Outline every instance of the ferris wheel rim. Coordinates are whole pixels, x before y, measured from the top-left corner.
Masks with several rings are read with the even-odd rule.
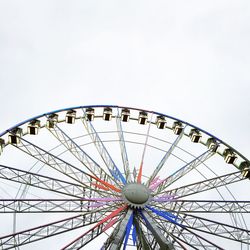
[[[159,112],[154,111],[146,109],[137,108],[128,106],[112,105],[99,104],[97,105],[95,104],[93,105],[76,106],[59,109],[58,109],[41,114],[27,119],[27,120],[22,121],[2,132],[0,132],[0,138],[8,133],[14,129],[18,127],[28,123],[39,118],[48,116],[49,115],[66,111],[81,109],[92,108],[106,108],[104,107],[113,108],[124,108],[138,111],[142,111],[150,113],[161,116],[164,116],[170,119],[178,121],[191,127],[215,139],[222,144],[231,149],[238,155],[243,159],[250,164],[250,160],[236,149],[232,146],[228,144],[224,141],[216,136],[205,130],[191,123],[185,121],[176,117]]]
[[[125,190],[123,190],[123,195],[127,198],[122,200],[125,201],[125,206],[119,208],[119,207],[114,206],[115,212],[121,212],[120,217],[121,215],[122,221],[123,219],[128,223],[132,222],[131,221],[131,213],[129,213],[129,216],[123,214],[122,211],[128,208],[129,209],[125,211],[129,211],[131,208],[134,209],[143,208],[144,210],[142,211],[141,218],[143,218],[145,222],[151,224],[152,221],[153,223],[152,217],[155,221],[160,220],[164,221],[163,220],[160,216],[165,217],[163,216],[167,216],[168,220],[174,222],[175,225],[177,225],[181,226],[182,224],[178,223],[176,217],[178,214],[179,213],[186,218],[187,217],[188,217],[190,221],[194,220],[199,220],[199,217],[192,215],[186,214],[185,208],[184,210],[177,213],[177,215],[175,210],[171,210],[171,205],[168,211],[167,209],[167,215],[163,215],[160,210],[154,209],[156,208],[151,207],[151,194],[147,191],[146,191],[147,195],[147,197],[143,196],[143,192],[147,189],[141,188],[141,191],[139,192],[142,197],[139,201],[136,199],[133,194],[131,195]],[[248,161],[246,162],[250,162],[246,158],[239,153],[230,146],[211,134],[191,124],[184,121],[171,116],[166,115],[161,113],[147,110],[143,109],[126,107],[122,106],[106,105],[88,105],[86,106],[81,106],[73,107],[57,110],[42,114],[43,115],[36,116],[24,121],[8,129],[0,135],[0,137],[6,134],[7,133],[12,133],[12,130],[17,128],[18,127],[42,117],[46,117],[52,114],[68,111],[81,109],[82,110],[88,108],[108,108],[106,107],[113,108],[122,109],[124,108],[141,112],[141,111],[149,113],[151,113],[153,117],[153,114],[157,116],[163,116],[172,120],[176,121],[181,122],[185,125],[198,130],[203,133],[215,139],[225,146],[229,148],[234,150],[234,152],[238,154],[242,159]],[[176,189],[172,189],[168,190],[169,194],[169,202],[175,202],[174,199],[175,199],[172,193],[177,192],[178,192],[178,188]],[[148,141],[146,140],[150,137],[149,134],[150,125],[152,124],[152,119],[151,119],[148,125],[148,131],[143,134],[146,138],[145,147]],[[199,156],[196,157],[195,160],[199,159],[201,162],[201,159],[206,159],[211,155],[204,153],[205,157],[206,158],[202,158],[203,154]],[[178,196],[182,199],[178,201],[181,202],[185,202],[190,200],[186,200],[186,197],[182,198],[184,196]],[[239,175],[241,171],[230,174],[234,177],[233,175],[237,176]],[[116,204],[120,204],[119,201],[120,201],[118,195],[113,199],[117,199],[118,203]],[[158,196],[162,194],[160,189],[160,191],[155,194],[155,196]],[[137,181],[139,181],[138,175],[139,176],[140,175],[140,171],[138,171],[137,174]],[[245,201],[237,200],[235,201],[239,203],[244,203]],[[222,185],[226,185],[229,183],[222,181]],[[178,242],[179,238],[175,241],[181,246],[181,242]],[[157,202],[157,200],[153,200],[153,196],[152,198],[152,204],[153,206],[153,202]],[[207,181],[213,180],[214,179],[209,179],[204,181],[204,183]],[[233,202],[231,201],[227,201],[225,200],[221,202]],[[96,224],[99,225],[99,223],[103,221],[103,219]],[[201,201],[203,200],[199,200],[199,202],[203,202],[208,200]],[[165,191],[168,186],[165,186],[164,189]],[[60,200],[59,198],[58,200],[53,202],[59,202]],[[156,216],[156,214],[159,215],[158,218],[153,216]],[[92,135],[91,134],[88,130],[88,135]],[[224,176],[219,176],[220,178],[224,178]],[[213,200],[214,204],[216,203],[216,200]],[[163,232],[165,229],[163,226],[162,228]],[[195,183],[191,183],[190,185],[197,184]],[[138,184],[134,186],[139,187],[141,184],[138,186]],[[113,191],[115,191],[114,187],[112,187]],[[166,240],[164,244],[168,244]],[[174,142],[172,142],[172,145],[174,145]],[[225,178],[229,178],[226,175]],[[34,200],[30,202],[35,202],[35,200]],[[143,221],[139,222],[143,224]],[[185,229],[188,231],[188,227]],[[154,227],[153,230],[157,230]],[[95,133],[94,129],[92,132]],[[160,206],[158,209],[162,208]],[[113,195],[111,191],[110,196],[111,194]],[[74,139],[73,137],[70,139]],[[175,147],[179,147],[177,146],[175,145]],[[125,183],[123,183],[124,185],[125,187]],[[25,201],[24,199],[21,201]],[[27,202],[30,200],[26,200]],[[156,233],[160,234],[160,232]],[[65,246],[66,250],[67,246]],[[118,131],[114,131],[117,132],[118,134]],[[126,142],[125,139],[124,142]],[[167,150],[166,153],[168,152]],[[137,182],[140,183],[142,182]],[[116,191],[118,190],[117,188]],[[103,194],[105,193],[104,191]],[[143,211],[145,210],[146,212]],[[229,209],[227,212],[228,213]],[[147,216],[150,215],[149,217]]]

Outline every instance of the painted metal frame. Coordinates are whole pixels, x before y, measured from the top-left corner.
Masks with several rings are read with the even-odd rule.
[[[19,143],[11,143],[14,147],[68,178],[68,181],[0,164],[0,179],[51,192],[68,198],[57,199],[53,198],[37,199],[16,198],[10,199],[0,199],[0,214],[24,214],[35,213],[40,214],[53,213],[78,214],[67,218],[17,232],[7,235],[0,236],[0,249],[7,249],[15,248],[77,229],[81,228],[85,231],[66,245],[61,249],[81,249],[100,235],[107,234],[107,238],[101,249],[125,249],[129,244],[138,249],[169,249],[224,249],[218,244],[213,242],[209,235],[241,243],[249,249],[250,243],[250,232],[247,227],[232,225],[205,218],[199,216],[200,213],[211,214],[233,214],[235,217],[250,213],[250,200],[203,200],[197,199],[187,200],[190,196],[207,191],[218,190],[218,188],[247,180],[246,176],[242,175],[243,171],[249,171],[249,160],[236,150],[218,138],[196,126],[168,115],[148,110],[112,105],[89,105],[72,107],[53,111],[36,116],[15,125],[0,134],[0,138],[8,134],[15,137]],[[86,151],[57,124],[47,129],[69,153],[75,157],[88,171],[84,171],[80,168],[44,149],[15,132],[17,128],[43,118],[50,119],[50,115],[75,110],[82,110],[82,115],[76,119],[80,120],[108,171],[94,160]],[[182,123],[184,127],[182,133],[178,135],[155,168],[152,174],[144,184],[151,190],[150,200],[137,206],[131,203],[122,197],[122,190],[129,183],[134,182],[141,185],[144,170],[143,165],[149,138],[151,125],[156,124],[152,119],[153,115],[159,117]],[[217,147],[222,145],[240,158],[246,165],[243,170],[234,164],[238,171],[232,172],[170,189],[171,185],[191,172],[216,154]],[[121,117],[121,109],[126,109],[151,114],[151,118],[145,122],[148,126],[143,145],[143,151],[139,168],[133,172],[134,180],[129,168],[131,164],[128,159],[128,154]],[[189,126],[192,131],[204,134],[215,141],[216,145],[207,149],[166,178],[161,180],[158,175],[184,136],[190,136],[184,129]],[[119,169],[94,126],[94,122],[88,120],[86,113],[87,108],[108,108],[118,110],[115,118],[120,150],[123,166],[123,172]],[[234,158],[226,158],[230,163]],[[194,142],[200,141],[196,138]]]

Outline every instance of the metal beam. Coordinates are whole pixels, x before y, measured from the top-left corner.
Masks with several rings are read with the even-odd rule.
[[[182,228],[182,231],[187,231],[190,233],[195,234],[192,230],[198,231],[204,233],[213,235],[213,237],[225,238],[233,241],[237,241],[241,243],[242,244],[249,245],[250,237],[250,231],[246,229],[233,226],[227,224],[212,220],[192,215],[183,213],[179,213],[179,217],[182,218],[182,223],[177,225],[175,228],[174,226],[172,231],[171,229],[171,233],[175,235],[178,235],[179,228]],[[149,212],[152,217],[158,222],[160,226],[164,226],[163,225],[160,218],[152,213]]]
[[[108,196],[112,193],[105,191],[100,192],[98,189],[93,187],[93,182],[97,180],[98,183],[98,180],[93,176],[92,176],[86,172],[76,167],[62,159],[43,149],[23,138],[19,137],[21,143],[17,144],[13,144],[13,147],[14,146],[27,154],[52,168],[66,176],[72,179],[81,184],[84,188],[93,190],[94,191],[101,194],[103,197],[104,195]]]
[[[165,224],[161,223],[161,219],[157,216],[151,213],[150,213],[153,217],[159,224],[159,228],[161,228],[164,232],[168,234],[173,235],[173,239],[175,237],[180,241],[181,241],[186,244],[192,248],[197,250],[201,249],[208,250],[206,249],[216,250],[220,249],[222,250],[224,249],[214,243],[210,240],[205,238],[205,237],[198,234],[194,232],[187,227],[183,225],[178,225],[173,228],[174,229],[173,231],[169,233],[169,229],[166,228]],[[183,222],[186,220],[182,220],[182,223],[183,224]]]
[[[216,153],[211,149],[212,150],[208,150],[188,163],[184,166],[168,177],[161,182],[157,188],[156,194],[158,194],[165,190],[166,188],[181,178],[189,172],[195,169],[201,164],[203,163],[213,155]]]
[[[47,128],[64,147],[77,159],[95,176],[110,183],[110,184],[114,184],[113,178],[108,175],[104,170],[104,169],[100,167],[98,163],[92,158],[68,135],[56,124],[55,123],[53,128]]]
[[[83,247],[88,243],[97,237],[105,231],[105,227],[110,223],[110,221],[116,217],[118,217],[117,221],[119,221],[124,216],[123,214],[123,210],[126,209],[126,206],[122,207],[120,207],[120,208],[114,211],[106,217],[100,221],[92,228],[85,232],[68,244],[61,249],[62,250],[71,249],[69,250],[75,249],[79,249]]]
[[[16,182],[26,185],[56,193],[73,197],[83,198],[88,195],[85,191],[85,187],[79,184],[61,180],[46,176],[14,168],[2,165],[0,165],[0,178],[4,179],[4,180]]]
[[[92,212],[86,213],[83,215],[79,215],[56,221],[47,224],[32,228],[12,234],[0,237],[0,249],[9,249],[18,247],[40,240],[60,234],[65,233],[84,226],[100,221],[103,216],[108,210],[100,212],[98,208],[98,210],[93,210]]]
[[[183,222],[184,227],[187,228],[198,231],[213,235],[213,237],[220,237],[235,241],[241,242],[243,244],[249,245],[250,241],[250,230],[229,225],[228,224],[200,217],[192,215],[187,215],[187,213],[185,219]]]
[[[80,118],[82,122],[96,148],[102,158],[104,162],[111,174],[114,178],[114,180],[117,184],[117,185],[121,187],[121,185],[126,183],[126,181],[124,177],[114,162],[106,148],[101,139],[99,135],[92,124],[87,118],[85,111],[83,109],[84,116]]]
[[[123,130],[121,122],[121,116],[119,112],[119,109],[117,109],[118,115],[117,113],[116,120],[117,127],[118,133],[120,146],[122,159],[123,161],[124,172],[126,177],[126,179],[129,183],[131,181],[131,177],[129,167],[129,163],[127,154],[126,145],[125,143]]]
[[[157,166],[147,182],[148,186],[150,185],[151,181],[155,178],[162,168],[172,153],[183,136],[184,132],[184,128],[182,131],[175,140],[172,144],[168,151],[165,154]]]
[[[242,175],[241,171],[236,171],[238,172],[230,173],[225,175],[219,176],[213,178],[198,182],[187,185],[170,190],[166,191],[165,190],[165,195],[170,195],[174,197],[180,198],[202,192],[209,190],[215,189],[219,187],[228,185],[237,182],[241,181],[245,179]]]
[[[125,216],[121,222],[118,231],[114,237],[114,238],[111,244],[109,249],[112,250],[119,250],[123,242],[126,230],[126,227],[130,218],[133,213],[133,210],[129,208]]]
[[[110,248],[110,246],[112,243],[116,234],[118,233],[121,222],[121,221],[117,223],[112,232],[112,233],[107,239],[104,243],[102,247],[101,246],[101,250],[105,250]],[[115,223],[113,224],[112,222],[113,226]]]
[[[177,211],[181,213],[219,213],[250,213],[250,201],[237,201],[233,200],[229,201],[213,200],[181,200],[177,199],[179,200],[170,200],[167,202],[158,203],[154,202],[154,206],[164,209],[168,211]]]
[[[207,239],[204,237],[186,228],[186,229],[181,232],[181,234],[179,234],[179,239],[183,239],[184,242],[195,249],[214,250],[224,250],[223,248]]]
[[[166,250],[174,250],[173,244],[169,242],[166,238],[161,232],[157,224],[149,214],[144,210],[141,211],[142,216],[145,221],[147,226],[154,236],[155,240],[157,241],[159,245],[161,250],[165,249]]]
[[[88,212],[96,207],[100,207],[97,205],[100,204],[103,210],[105,206],[110,206],[114,207],[117,205],[112,202],[108,202],[102,205],[98,200],[81,198],[82,199],[0,199],[0,213],[60,213],[65,212],[69,213],[82,212]]]
[[[148,143],[149,135],[152,122],[153,114],[151,111],[151,116],[148,127],[146,137],[144,144],[143,151],[141,158],[141,161],[138,173],[137,180],[138,183],[141,183],[142,175],[144,160],[145,155]]]
[[[148,250],[153,250],[152,245],[153,244],[150,244],[148,240],[143,231],[142,227],[141,227],[139,219],[138,219],[136,215],[134,218],[134,224],[136,228],[137,236],[137,249]]]
[[[181,228],[176,225],[169,222],[161,219],[154,214],[151,214],[158,223],[158,226],[166,238],[167,237],[172,237],[175,248],[177,247],[175,243],[176,242],[182,247],[180,248],[186,250],[186,247],[181,244],[180,242],[181,242],[193,249],[198,250],[200,250],[193,245],[179,237],[184,229],[185,228]],[[175,229],[175,234],[173,234],[173,229]],[[171,227],[172,226],[174,227]]]

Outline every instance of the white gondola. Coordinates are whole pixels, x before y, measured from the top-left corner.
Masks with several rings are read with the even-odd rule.
[[[38,120],[35,120],[31,121],[28,125],[27,130],[30,135],[37,135],[40,128],[40,121]]]
[[[124,122],[128,122],[130,117],[130,110],[128,109],[122,109],[121,116],[121,120]]]
[[[191,130],[189,134],[190,138],[192,142],[197,143],[199,142],[202,136],[200,132],[196,129],[191,129]]]
[[[250,179],[250,163],[246,161],[242,161],[239,167],[239,168],[242,172],[242,176],[246,178]]]
[[[232,149],[227,148],[227,149],[224,150],[223,154],[225,162],[229,164],[233,164],[234,162],[237,158],[236,154],[234,153]]]
[[[175,121],[173,124],[172,128],[174,133],[174,134],[178,135],[181,134],[182,130],[183,132],[183,126],[181,122]]]
[[[157,128],[162,129],[164,129],[166,126],[166,122],[167,124],[165,117],[161,116],[157,116],[156,122]]]
[[[242,173],[243,177],[250,179],[250,168],[247,168],[243,170]]]
[[[92,108],[87,108],[86,111],[86,116],[88,120],[89,121],[93,121],[94,119],[95,110]]]
[[[0,154],[1,154],[5,145],[5,143],[4,139],[0,138]]]
[[[214,152],[216,152],[219,146],[219,145],[215,138],[208,138],[206,145],[208,148],[209,149],[213,151]]]
[[[49,128],[54,128],[54,126],[58,121],[58,114],[50,114],[48,117],[47,121],[46,122],[46,127]]]
[[[142,111],[140,113],[139,111],[138,123],[144,125],[147,123],[148,118],[148,114],[146,112]]]
[[[17,128],[13,129],[10,133],[8,137],[9,143],[14,144],[19,144],[20,142],[20,137],[21,137],[23,133],[21,128]]]
[[[76,113],[76,111],[74,110],[69,110],[71,111],[67,111],[66,115],[65,120],[66,123],[71,124],[75,123]]]
[[[106,108],[104,108],[103,115],[103,119],[106,121],[110,121],[112,118],[112,109],[108,107]]]
[[[242,171],[244,172],[242,173],[243,177],[250,179],[250,169],[249,168]]]

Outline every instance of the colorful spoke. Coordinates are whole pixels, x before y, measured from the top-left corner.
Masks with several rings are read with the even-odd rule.
[[[183,226],[177,222],[178,218],[178,217],[169,212],[165,211],[161,211],[152,207],[148,206],[146,206],[147,208],[156,214],[164,218],[172,223],[177,224],[175,225]]]
[[[124,242],[124,247],[123,249],[125,250],[127,245],[130,233],[133,223],[133,211],[132,214],[131,214],[127,224],[126,226],[126,230]]]
[[[137,183],[141,183],[142,174],[143,162],[144,161],[142,161],[140,166],[137,178]]]

